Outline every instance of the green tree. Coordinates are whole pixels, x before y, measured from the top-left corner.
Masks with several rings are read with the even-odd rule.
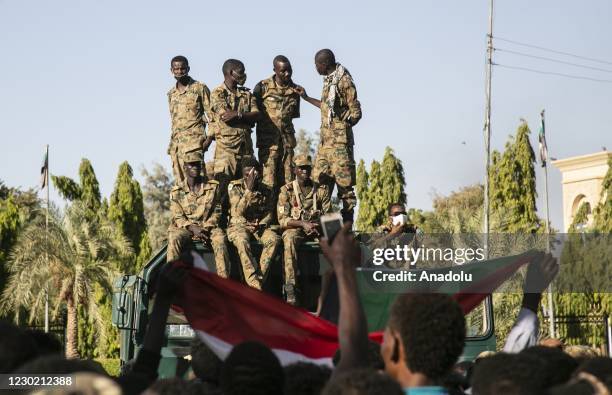
[[[87,215],[89,208],[79,201],[75,201],[66,210],[63,219],[55,209],[50,212],[49,226],[50,232],[45,233],[45,218],[38,217],[25,228],[19,237],[8,262],[9,276],[8,284],[2,295],[0,310],[5,313],[24,308],[28,309],[30,322],[41,316],[44,308],[45,290],[49,291],[54,318],[64,306],[67,312],[66,343],[66,357],[78,357],[78,333],[77,314],[79,306],[84,306],[103,340],[106,336],[104,322],[97,305],[92,299],[96,285],[102,287],[107,293],[111,293],[111,280],[114,275],[112,268],[115,257],[125,256],[131,251],[128,241],[106,220],[93,220]]]
[[[370,204],[368,192],[369,186],[369,177],[364,160],[361,158],[356,169],[356,183],[355,190],[358,201],[358,213],[356,223],[356,228],[362,231],[368,228],[369,223],[367,218]]]
[[[304,129],[299,129],[296,135],[296,140],[295,155],[300,154],[309,155],[314,157],[315,153],[316,139],[314,136]]]
[[[600,202],[596,207],[594,211],[593,226],[596,231],[603,233],[612,234],[612,157],[609,157],[608,162],[608,169],[603,181],[602,186]]]
[[[144,212],[148,228],[148,233],[153,251],[157,251],[163,246],[167,239],[168,227],[171,221],[170,206],[170,200],[169,198],[173,183],[171,174],[159,163],[155,163],[151,172],[143,168],[141,173],[144,178],[143,188],[144,208]]]
[[[79,183],[68,177],[64,176],[50,176],[55,187],[61,196],[70,201],[81,201],[88,210],[88,215],[92,215],[97,214],[101,204],[101,198],[99,184],[92,165],[88,159],[83,158],[79,167]]]
[[[151,255],[151,250],[147,233],[147,226],[144,211],[143,197],[140,185],[133,177],[133,172],[131,167],[126,160],[120,165],[113,193],[111,195],[108,210],[108,218],[115,223],[130,242],[134,251],[134,255],[136,258],[135,266],[131,263],[132,259],[125,261],[120,268],[122,272],[136,272],[142,268]]]

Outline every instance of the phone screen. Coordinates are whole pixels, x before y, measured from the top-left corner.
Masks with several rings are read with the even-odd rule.
[[[342,218],[339,216],[335,216],[332,218],[321,218],[321,224],[323,231],[324,236],[327,238],[329,243],[331,243],[336,234],[340,231],[343,225]]]

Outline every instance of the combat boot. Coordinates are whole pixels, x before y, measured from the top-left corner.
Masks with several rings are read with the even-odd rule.
[[[288,304],[293,305],[297,305],[297,300],[296,296],[295,287],[293,284],[286,284],[284,287],[285,299]]]

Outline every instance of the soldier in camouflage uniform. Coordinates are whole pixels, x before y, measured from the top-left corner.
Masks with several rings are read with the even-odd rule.
[[[263,167],[263,182],[274,189],[293,180],[292,164],[296,142],[293,118],[299,118],[300,96],[292,79],[292,68],[288,59],[282,55],[277,55],[273,61],[274,75],[267,79],[260,81],[255,87],[253,93],[257,100],[258,106],[262,116],[257,124],[256,133],[257,139],[258,157]]]
[[[353,150],[354,140],[352,127],[358,123],[362,116],[361,105],[357,98],[357,93],[355,85],[349,72],[340,64],[336,62],[333,52],[327,48],[317,52],[315,59],[315,65],[319,74],[324,76],[324,83],[321,100],[314,99],[308,96],[303,88],[297,87],[303,99],[321,109],[320,143],[318,149],[312,178],[317,182],[328,186],[331,194],[335,183],[338,188],[338,196],[342,201],[342,214],[345,221],[352,221],[356,199],[354,188],[356,177]]]
[[[280,236],[272,229],[271,224],[275,207],[275,198],[272,189],[259,181],[259,163],[253,159],[244,163],[242,168],[243,178],[229,183],[228,190],[230,205],[230,218],[227,233],[229,241],[234,244],[239,254],[245,279],[249,286],[260,289],[267,276],[270,265],[281,242]],[[262,243],[263,249],[259,261],[259,271],[257,263],[251,252],[250,242],[253,237]]]
[[[186,180],[183,171],[183,164],[181,158],[187,153],[197,151],[202,152],[204,142],[206,137],[205,130],[207,122],[207,117],[210,112],[210,91],[206,85],[191,78],[188,74],[190,69],[187,59],[183,56],[176,56],[171,61],[171,71],[177,81],[175,86],[167,93],[170,111],[172,126],[171,140],[168,149],[168,153],[171,157],[174,177],[176,185],[181,185]]]
[[[284,248],[285,293],[287,302],[291,304],[296,304],[296,289],[297,247],[307,240],[312,240],[319,236],[319,217],[332,209],[328,189],[324,186],[318,186],[311,180],[312,162],[310,156],[302,155],[295,155],[295,180],[281,187],[277,205],[278,221],[284,231],[282,236]]]
[[[172,261],[178,258],[182,251],[193,247],[193,240],[199,240],[207,243],[212,246],[214,254],[217,274],[222,277],[228,278],[229,262],[225,233],[217,226],[221,215],[221,195],[218,181],[208,180],[202,167],[202,156],[201,151],[188,153],[183,157],[184,165],[185,183],[181,185],[175,185],[171,191],[170,202],[172,221],[168,231],[167,261]]]
[[[229,58],[223,65],[224,83],[212,90],[210,104],[214,127],[204,143],[204,150],[207,150],[213,139],[217,142],[214,155],[214,163],[215,177],[228,181],[241,177],[241,164],[243,160],[248,160],[253,157],[252,128],[260,115],[255,99],[248,89],[242,86],[246,81],[245,67],[241,61]]]

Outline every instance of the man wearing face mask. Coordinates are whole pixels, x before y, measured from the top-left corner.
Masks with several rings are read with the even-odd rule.
[[[338,188],[338,196],[342,201],[342,208],[341,213],[345,222],[352,222],[356,199],[354,188],[356,180],[355,164],[353,152],[354,140],[352,127],[358,123],[362,116],[361,106],[357,96],[356,87],[350,74],[346,68],[336,61],[333,52],[328,49],[321,49],[315,56],[315,64],[317,72],[325,78],[321,100],[309,97],[302,87],[297,88],[303,99],[321,109],[320,142],[313,171],[313,179],[318,183],[327,185],[331,195],[335,183]]]
[[[222,69],[225,81],[211,92],[211,111],[215,124],[214,133],[208,136],[203,147],[206,151],[214,138],[216,145],[214,156],[214,166],[215,176],[227,181],[242,177],[240,168],[243,161],[253,158],[253,145],[251,137],[252,128],[260,116],[255,99],[248,88],[243,87],[247,78],[244,65],[241,61],[234,59],[229,59],[224,62]],[[223,182],[226,188],[227,183]]]
[[[393,203],[388,206],[388,217],[386,222],[377,228],[377,231],[370,238],[367,244],[371,249],[380,248],[393,248],[398,245],[410,245],[418,244],[419,240],[417,236],[422,233],[417,227],[409,223],[407,214],[404,204],[399,203]],[[408,263],[403,261],[392,261],[386,261],[386,265],[393,268],[403,268]]]
[[[176,81],[175,86],[167,93],[171,117],[172,131],[168,152],[171,157],[175,182],[178,186],[185,182],[184,165],[181,158],[188,152],[198,152],[202,153],[204,140],[206,136],[205,130],[210,112],[210,91],[206,85],[191,78],[188,73],[190,69],[187,58],[179,55],[171,59],[171,71]]]
[[[276,232],[278,226],[271,225],[274,219],[273,212],[275,208],[275,197],[271,188],[261,182],[260,173],[260,165],[254,158],[242,164],[243,179],[231,181],[228,187],[228,192],[230,204],[230,215],[229,226],[227,230],[228,239],[237,249],[242,266],[245,280],[249,286],[260,290],[267,276],[269,268],[281,242],[281,238]],[[259,240],[263,247],[259,260],[255,259],[252,253],[250,243],[252,238]]]
[[[253,93],[256,97],[258,106],[262,116],[257,124],[256,133],[257,139],[258,157],[263,167],[263,183],[275,189],[293,180],[292,164],[296,143],[293,119],[300,117],[300,94],[295,88],[299,87],[292,81],[292,68],[288,58],[282,55],[277,55],[273,61],[273,67],[274,75],[267,79],[260,81],[255,87]]]

